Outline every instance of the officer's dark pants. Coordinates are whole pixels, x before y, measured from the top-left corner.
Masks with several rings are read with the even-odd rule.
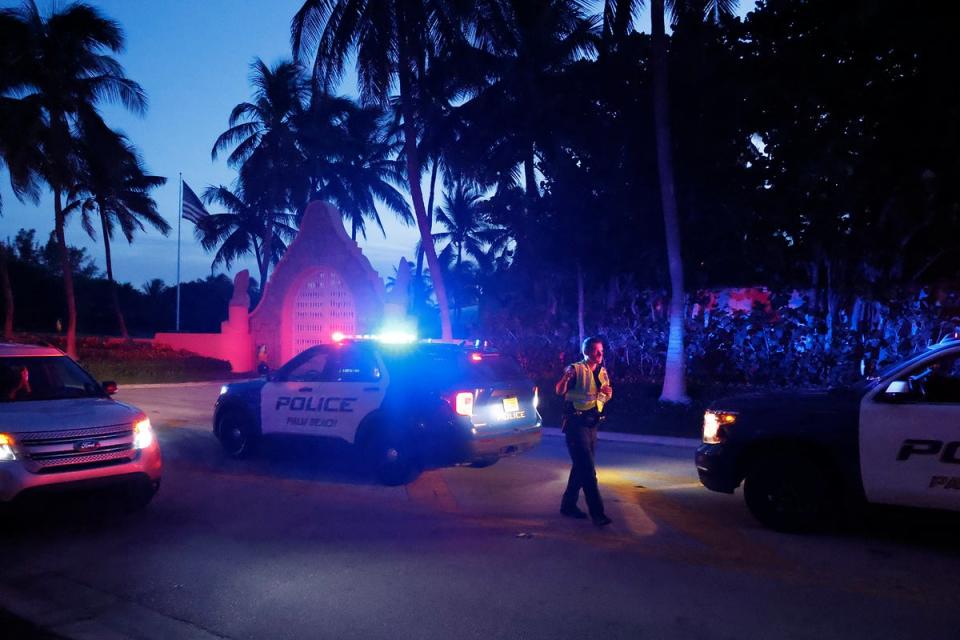
[[[597,419],[595,415],[583,414],[565,416],[564,433],[572,464],[567,486],[562,498],[561,509],[571,510],[576,508],[580,491],[582,488],[591,518],[596,519],[604,516],[604,505],[598,489],[594,455],[597,436]]]

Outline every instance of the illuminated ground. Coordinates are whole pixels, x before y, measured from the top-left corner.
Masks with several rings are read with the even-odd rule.
[[[107,638],[729,638],[956,638],[960,614],[955,576],[960,568],[956,519],[897,514],[871,517],[870,524],[819,536],[785,536],[761,529],[748,515],[739,496],[712,495],[697,484],[689,449],[600,442],[601,486],[615,525],[604,530],[559,517],[557,509],[567,467],[561,439],[548,437],[536,452],[481,470],[465,468],[430,472],[407,488],[377,487],[356,471],[348,449],[304,443],[271,445],[258,460],[239,462],[223,459],[207,425],[216,385],[174,389],[128,390],[120,396],[149,410],[158,425],[167,463],[163,489],[148,511],[129,517],[91,500],[57,514],[53,504],[4,525],[0,540],[5,555],[0,576],[0,607],[72,637]]]

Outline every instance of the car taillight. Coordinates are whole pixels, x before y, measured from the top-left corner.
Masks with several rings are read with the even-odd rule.
[[[538,387],[534,387],[533,400],[533,406],[536,410],[537,409],[539,405],[539,392]]]
[[[454,408],[457,414],[469,417],[473,415],[474,401],[474,392],[457,392],[454,397]]]

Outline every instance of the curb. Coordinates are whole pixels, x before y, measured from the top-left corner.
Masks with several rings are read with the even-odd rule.
[[[599,431],[598,440],[629,443],[664,446],[693,449],[697,448],[701,443],[700,438],[692,438],[620,433]],[[552,427],[542,427],[543,436],[559,437],[563,435],[560,428]]]

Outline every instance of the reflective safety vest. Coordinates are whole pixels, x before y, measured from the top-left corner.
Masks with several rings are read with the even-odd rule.
[[[574,369],[573,388],[569,388],[565,395],[565,400],[572,403],[575,409],[579,411],[587,411],[596,407],[598,412],[602,413],[604,405],[608,398],[605,394],[600,393],[596,385],[594,374],[585,360],[572,365]],[[609,378],[605,369],[601,364],[599,375],[601,386],[609,385]]]

